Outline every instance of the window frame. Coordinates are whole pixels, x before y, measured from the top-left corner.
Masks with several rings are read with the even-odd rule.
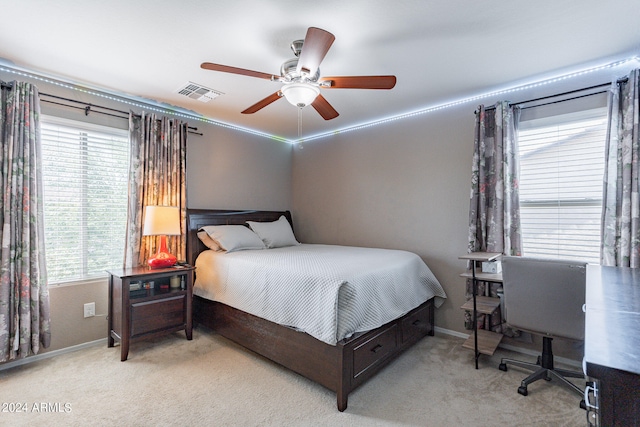
[[[62,117],[52,114],[40,114],[40,121],[41,125],[61,126],[80,131],[93,132],[113,136],[125,140],[128,148],[130,143],[128,130],[122,128]],[[103,283],[107,280],[108,276],[105,270],[103,274],[87,275],[87,251],[83,251],[82,262],[83,277],[77,278],[66,278],[52,280],[48,272],[49,286],[55,286],[59,287]],[[86,242],[88,232],[87,222],[87,217],[84,215],[82,219],[85,223],[82,228],[82,233],[86,233],[81,241]],[[45,228],[45,248],[47,237],[47,222],[46,193],[45,196],[44,206]],[[127,170],[125,179],[128,181],[129,170],[129,161],[130,151],[127,149],[127,157],[126,166]],[[123,244],[125,239],[125,229],[123,229]],[[82,168],[88,170],[86,163]],[[105,265],[105,269],[110,267]]]
[[[607,113],[607,99],[606,92],[601,91],[574,98],[552,102],[553,105],[544,104],[539,106],[526,107],[529,109],[538,108],[538,110],[523,112],[518,128],[519,147],[522,143],[521,133],[534,129],[550,128],[554,126],[562,127],[581,122],[597,121],[598,132],[602,132],[602,140],[599,135],[597,140],[601,145],[602,170],[604,170],[604,151],[606,135]],[[522,180],[522,163],[526,155],[520,151],[519,156],[521,175],[519,180],[520,194],[521,230],[523,238],[522,251],[524,255],[529,255],[525,238],[527,234],[522,215],[523,209],[548,208],[555,208],[560,210],[564,208],[592,208],[597,207],[597,213],[601,211],[603,201],[601,179],[598,189],[600,197],[594,197],[585,192],[585,197],[575,197],[567,196],[568,193],[558,194],[557,198],[537,198],[525,199],[522,192],[523,184],[527,182]],[[589,263],[599,263],[599,254],[601,238],[598,227],[597,246],[592,243],[596,235],[593,231],[587,234],[590,238],[585,238],[582,242],[588,242],[591,251],[578,252],[578,256],[565,255],[572,249],[565,249],[581,245],[573,238],[571,233],[564,234],[564,239],[560,239],[554,252],[542,250],[537,245],[532,256],[541,256],[560,259],[576,259],[581,258],[580,254],[586,254]],[[563,229],[558,216],[558,231]],[[561,140],[556,134],[556,141],[549,144],[556,143]],[[532,230],[534,231],[545,229],[541,226]],[[563,181],[558,176],[557,181]],[[592,228],[585,222],[587,228]],[[570,214],[565,217],[570,218]]]

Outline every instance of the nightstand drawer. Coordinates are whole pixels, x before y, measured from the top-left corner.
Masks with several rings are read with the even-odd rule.
[[[397,347],[397,326],[394,324],[364,343],[355,348],[353,355],[354,378],[383,359]]]
[[[178,296],[156,300],[131,304],[131,336],[133,337],[150,332],[167,328],[183,326],[185,323],[185,295],[176,295]]]

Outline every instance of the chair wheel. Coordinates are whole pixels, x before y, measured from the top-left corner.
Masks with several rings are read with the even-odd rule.
[[[518,389],[518,393],[524,396],[527,396],[528,394],[527,387],[525,386],[520,386]]]
[[[584,399],[583,398],[580,402],[580,408],[584,410],[588,409],[587,408],[586,403]]]
[[[499,370],[507,372],[505,371],[507,371],[507,367],[506,363],[500,363],[499,366]]]

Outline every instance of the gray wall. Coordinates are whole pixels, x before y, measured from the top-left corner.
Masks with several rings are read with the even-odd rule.
[[[264,210],[291,209],[291,167],[292,145],[285,143],[194,120],[187,120],[191,126],[196,126],[202,136],[189,134],[187,146],[188,154],[187,186],[188,207],[193,208],[266,209]],[[107,334],[108,287],[106,278],[87,282],[50,286],[52,344],[40,353],[57,350],[106,338]],[[38,81],[33,81],[41,92],[126,111],[133,109],[137,114],[143,110],[126,104]],[[91,112],[88,117],[80,110],[52,105],[42,102],[42,113],[124,129],[128,129],[128,121]],[[83,305],[88,302],[96,302],[96,317],[83,318]],[[26,77],[0,72],[0,79],[6,82],[15,80],[30,81]]]
[[[199,129],[205,136],[188,135],[188,152],[187,199],[189,208],[245,209],[279,210],[291,208],[291,170],[293,145],[217,126],[197,124]]]
[[[194,208],[292,210],[297,237],[303,242],[324,243],[404,249],[416,252],[424,259],[444,286],[449,298],[436,313],[436,326],[458,333],[468,333],[463,327],[464,280],[459,277],[466,264],[457,258],[466,252],[470,171],[473,142],[474,110],[479,103],[490,105],[501,99],[519,101],[571,90],[610,81],[627,70],[606,70],[490,99],[484,99],[352,132],[338,133],[330,137],[305,143],[302,149],[277,141],[196,121],[192,123],[204,136],[189,135],[188,144],[188,206]],[[52,325],[52,345],[49,351],[106,338],[107,280],[95,282],[51,287]],[[129,105],[36,81],[40,91],[129,111]],[[81,111],[43,105],[43,113],[60,115],[77,120],[85,120],[127,128],[127,122]],[[83,319],[83,303],[96,301],[97,317]],[[14,74],[0,73],[0,79],[8,82],[17,78]],[[570,348],[565,354],[575,357]]]
[[[448,295],[448,299],[436,313],[436,326],[460,334],[469,334],[464,328],[463,313],[460,307],[465,301],[465,280],[458,275],[466,269],[466,263],[457,258],[467,251],[470,183],[475,120],[474,111],[479,104],[491,105],[500,100],[517,102],[565,92],[607,82],[626,74],[627,70],[612,70],[608,69],[555,83],[467,103],[351,132],[339,133],[326,138],[310,141],[293,150],[293,212],[297,236],[303,241],[403,249],[415,252],[423,258],[440,281]],[[581,359],[579,346],[558,342],[555,353],[577,360]],[[505,339],[506,344],[538,350],[537,339],[531,344]]]
[[[293,171],[293,205],[296,233],[302,241],[410,250],[421,256],[444,286],[449,298],[436,313],[436,325],[461,332],[462,314],[458,308],[464,303],[464,283],[459,276],[465,265],[456,258],[466,252],[470,173],[474,127],[473,106],[467,105],[415,117],[306,143],[303,149],[294,148]]]

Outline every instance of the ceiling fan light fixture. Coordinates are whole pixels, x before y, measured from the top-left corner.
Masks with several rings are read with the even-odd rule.
[[[312,103],[320,93],[320,89],[316,86],[308,83],[295,82],[297,83],[292,83],[286,84],[282,87],[281,91],[289,103],[297,107],[302,108]]]

